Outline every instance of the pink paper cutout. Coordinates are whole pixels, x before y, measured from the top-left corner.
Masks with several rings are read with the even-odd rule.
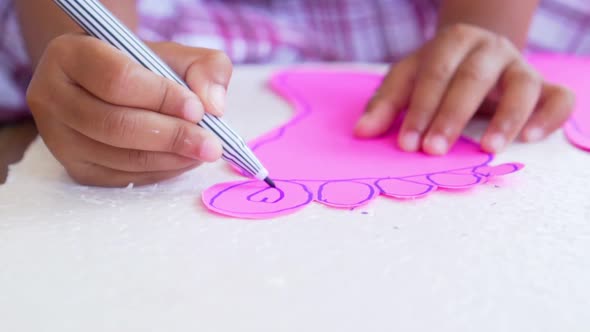
[[[409,199],[425,196],[438,188],[465,189],[486,182],[490,177],[506,175],[517,171],[524,166],[518,163],[490,166],[493,156],[481,151],[478,144],[462,136],[447,156],[430,156],[420,153],[407,153],[398,149],[395,143],[396,131],[392,131],[384,137],[368,140],[357,139],[352,134],[354,126],[372,93],[379,84],[382,76],[370,73],[303,69],[294,69],[276,73],[271,80],[271,87],[295,106],[295,115],[288,123],[253,141],[250,145],[260,159],[270,171],[278,189],[267,188],[265,183],[253,180],[239,181],[217,184],[207,189],[202,196],[203,203],[211,210],[224,215],[249,219],[264,219],[292,213],[315,201],[331,207],[350,209],[365,205],[379,195],[402,199]]]
[[[564,126],[565,135],[571,143],[580,148],[590,151],[590,58],[564,55],[535,55],[530,57],[531,62],[543,75],[548,80],[568,87],[576,93],[576,104],[575,109],[571,117]]]

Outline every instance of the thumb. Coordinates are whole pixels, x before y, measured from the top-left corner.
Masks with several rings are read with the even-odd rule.
[[[231,61],[223,52],[211,49],[190,47],[174,43],[164,42],[162,43],[151,43],[150,46],[179,76],[183,78],[190,88],[199,98],[204,107],[206,112],[219,116],[223,115],[225,107],[225,100],[227,89],[232,73],[232,65]]]

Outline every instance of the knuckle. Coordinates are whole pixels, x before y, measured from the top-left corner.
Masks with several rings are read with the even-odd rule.
[[[160,99],[159,104],[156,110],[155,111],[159,113],[163,113],[167,102],[170,97],[171,91],[174,87],[172,86],[171,81],[163,78],[159,80],[160,84],[159,91],[161,91]]]
[[[142,169],[149,169],[149,167],[152,163],[152,159],[151,155],[148,151],[136,150],[130,150],[128,153],[129,162],[133,165],[137,165],[138,166]]]
[[[487,43],[491,46],[493,50],[505,52],[511,52],[515,50],[515,47],[511,41],[506,37],[500,34],[490,34],[490,35],[487,40]]]
[[[114,100],[118,100],[122,99],[125,92],[129,90],[130,86],[133,82],[132,76],[133,74],[133,67],[131,61],[126,61],[122,63],[113,64],[109,70],[104,74],[102,84],[102,90],[106,95],[110,96]]]
[[[187,139],[187,132],[188,132],[187,128],[183,125],[177,125],[173,132],[168,145],[169,150],[175,152],[179,152],[183,150],[183,148],[188,140]]]
[[[55,113],[64,111],[64,104],[59,102],[63,99],[63,92],[58,88],[59,84],[52,84],[50,80],[54,79],[54,76],[46,75],[50,77],[40,78],[37,72],[33,77],[25,93],[25,101],[31,113],[37,115],[41,113]]]
[[[443,61],[432,65],[426,71],[424,76],[429,79],[435,81],[439,82],[448,80],[452,75],[454,70],[452,66],[449,62]]]
[[[114,139],[121,140],[125,140],[129,138],[134,136],[137,129],[137,120],[126,112],[118,111],[114,110],[107,113],[103,120],[103,129],[106,135]]]
[[[468,63],[459,67],[459,68],[456,74],[457,79],[468,81],[479,82],[486,82],[490,80],[490,75],[484,69],[477,65],[473,63]]]

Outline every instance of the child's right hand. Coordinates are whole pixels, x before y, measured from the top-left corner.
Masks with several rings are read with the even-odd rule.
[[[40,134],[53,154],[64,166],[72,178],[81,184],[104,186],[125,186],[131,183],[141,185],[173,177],[204,163],[219,159],[222,152],[220,141],[212,134],[196,125],[205,111],[220,116],[224,108],[225,92],[233,69],[230,61],[222,52],[206,49],[192,48],[170,43],[154,43],[149,45],[191,86],[191,91],[142,67],[125,54],[97,39],[82,34],[69,34],[57,38],[50,43],[38,64],[27,93],[27,101],[36,121]]]

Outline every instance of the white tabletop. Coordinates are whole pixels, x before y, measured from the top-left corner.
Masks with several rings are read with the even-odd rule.
[[[71,182],[43,144],[37,140],[21,163],[12,167],[7,184],[0,187],[0,331],[322,331],[590,331],[590,154],[571,147],[560,133],[537,145],[513,145],[495,162],[524,162],[527,168],[499,182],[480,186],[465,193],[438,192],[426,198],[407,202],[379,198],[369,206],[353,211],[334,210],[315,204],[293,215],[270,221],[243,221],[216,216],[206,211],[200,203],[200,193],[210,185],[235,178],[221,163],[206,166],[168,182],[140,188],[102,189],[77,186]],[[228,122],[247,138],[255,137],[286,120],[291,112],[287,104],[266,90],[265,83],[272,67],[241,67],[236,70],[228,100]],[[482,123],[471,126],[469,133],[481,132]],[[252,114],[257,121],[247,121]]]

